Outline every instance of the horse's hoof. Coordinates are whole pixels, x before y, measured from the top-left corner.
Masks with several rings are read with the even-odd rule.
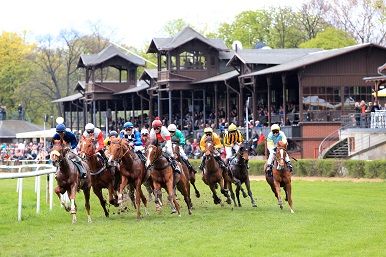
[[[254,203],[253,202],[252,207],[257,207],[257,205],[258,204]]]
[[[292,213],[296,213],[291,209],[290,212]]]
[[[231,204],[232,203],[231,199],[227,199],[226,202],[227,204]]]
[[[245,193],[243,193],[243,197],[246,198],[249,196]]]
[[[198,192],[196,192],[196,197],[199,198],[200,198],[200,193]]]

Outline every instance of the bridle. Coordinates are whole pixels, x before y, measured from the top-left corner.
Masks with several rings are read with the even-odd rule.
[[[114,156],[116,161],[120,162],[125,155],[131,150],[131,147],[128,145],[123,144],[122,141],[123,143],[122,139],[119,139],[115,141],[110,141],[110,144],[116,145],[114,144],[119,144],[119,158],[116,156]],[[125,146],[127,146],[127,150],[124,152],[123,153]]]
[[[279,166],[284,168],[286,161],[285,163],[285,159],[287,152],[285,151],[287,151],[285,147],[277,146],[276,151],[275,158]],[[280,165],[281,161],[283,161],[284,165]],[[281,156],[278,156],[279,155]]]
[[[154,166],[154,164],[162,155],[162,151],[160,151],[158,150],[158,146],[154,145],[149,145],[147,151],[149,151],[151,149],[155,149],[155,157],[146,168],[148,169],[153,166]]]

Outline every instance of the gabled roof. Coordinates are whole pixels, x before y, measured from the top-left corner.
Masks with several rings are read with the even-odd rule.
[[[196,84],[209,83],[220,81],[224,81],[230,79],[239,75],[239,72],[235,70],[232,71],[224,73],[208,78],[192,83],[192,84]]]
[[[228,50],[223,40],[219,39],[209,39],[205,37],[190,27],[188,26],[171,38],[154,38],[151,43],[147,52],[149,53],[156,52],[155,49],[159,51],[166,51],[174,49],[186,43],[195,39],[200,41],[218,50]]]
[[[235,52],[233,56],[227,64],[228,67],[234,60],[239,60],[245,64],[272,64],[276,65],[285,63],[304,56],[310,53],[320,51],[323,49],[311,48],[300,48],[278,49],[266,49],[263,48],[259,49],[242,49]]]
[[[127,61],[139,66],[145,66],[145,61],[142,59],[134,55],[130,54],[126,54],[122,52],[116,47],[114,45],[110,45],[97,54],[84,55],[84,54],[80,56],[77,67],[86,67],[95,66],[104,62],[117,56]]]
[[[27,121],[21,120],[4,120],[0,121],[0,138],[16,138],[16,133],[23,132],[42,130],[43,128]]]
[[[139,78],[139,80],[145,80],[148,76],[151,79],[157,80],[158,76],[158,70],[156,69],[144,69],[144,71],[143,72]]]
[[[379,67],[378,68],[377,70],[379,74],[386,75],[384,72],[386,72],[386,63],[381,66]]]
[[[370,43],[366,43],[364,44],[360,44],[337,49],[328,50],[324,50],[316,52],[310,53],[300,58],[272,67],[251,73],[240,76],[241,77],[246,77],[262,75],[281,72],[293,70],[309,65],[325,60],[338,56],[369,47],[376,47],[381,48],[386,50],[386,48],[382,46]]]
[[[114,95],[125,94],[131,93],[135,93],[146,89],[150,86],[143,81],[137,81],[137,86],[114,93]]]
[[[69,96],[68,96],[58,99],[51,101],[52,103],[65,102],[73,101],[78,99],[84,96],[81,93],[77,93]]]

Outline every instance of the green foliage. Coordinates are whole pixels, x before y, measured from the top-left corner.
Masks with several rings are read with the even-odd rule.
[[[168,36],[174,36],[179,32],[189,25],[186,21],[180,18],[179,19],[175,19],[168,22],[164,25],[163,29],[164,33]]]
[[[17,222],[17,193],[15,193],[16,180],[2,180],[2,191],[0,198],[2,217],[0,221],[1,256],[91,256],[100,257],[121,255],[126,256],[215,256],[329,256],[384,256],[384,234],[386,227],[384,215],[386,206],[380,203],[380,199],[386,199],[385,183],[367,183],[307,181],[293,181],[293,197],[295,214],[290,214],[286,202],[282,211],[278,208],[276,199],[265,181],[252,181],[251,188],[257,202],[258,208],[252,208],[249,199],[240,199],[243,206],[239,208],[226,205],[222,207],[214,204],[209,190],[197,174],[197,186],[201,193],[201,198],[192,197],[194,208],[192,216],[188,216],[184,200],[178,199],[182,209],[182,216],[170,215],[169,206],[165,204],[160,214],[155,213],[154,201],[149,202],[148,209],[150,215],[145,215],[141,221],[136,221],[133,209],[130,204],[127,212],[117,216],[115,207],[110,206],[110,218],[105,218],[95,194],[91,193],[91,216],[94,222],[88,225],[84,204],[84,198],[81,193],[77,194],[78,218],[77,224],[71,224],[71,215],[60,208],[58,199],[54,197],[54,206],[51,212],[42,198],[40,215],[35,213],[36,198],[34,178],[24,179],[23,206],[22,222]]]
[[[257,147],[256,152],[257,150],[257,155],[264,155],[265,153],[265,142],[263,142],[257,145]]]
[[[355,39],[353,38],[345,32],[341,30],[332,27],[328,27],[330,28],[327,28],[323,31],[318,33],[315,38],[300,44],[301,49],[302,48],[320,48],[328,50],[329,49],[340,48],[352,45],[355,45],[356,43]]]
[[[359,178],[364,177],[365,171],[365,166],[367,162],[368,161],[354,160],[348,160],[346,161],[345,162],[345,167],[347,170],[349,178],[350,177]]]

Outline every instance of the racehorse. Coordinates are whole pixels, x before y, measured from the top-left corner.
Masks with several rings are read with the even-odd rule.
[[[98,198],[103,209],[106,217],[109,217],[109,212],[106,207],[106,201],[103,196],[102,191],[103,188],[107,188],[109,193],[109,203],[117,207],[118,206],[118,202],[115,185],[116,181],[116,176],[119,174],[115,174],[115,167],[106,167],[102,158],[99,154],[96,153],[96,148],[94,142],[94,138],[89,137],[84,139],[83,139],[80,145],[80,152],[85,158],[87,162],[90,169],[91,183],[93,190],[95,194]]]
[[[227,198],[226,202],[231,205],[231,198],[230,200],[229,189],[225,185],[231,186],[231,182],[228,176],[225,175],[226,172],[223,171],[217,162],[214,157],[214,151],[215,151],[213,143],[211,137],[206,137],[205,142],[205,153],[206,159],[204,167],[203,176],[202,178],[205,184],[209,186],[212,192],[212,196],[215,204],[221,204],[221,199],[217,195],[216,190],[218,183],[221,189],[221,193]]]
[[[195,192],[196,197],[198,198],[200,197],[200,193],[197,188],[195,184],[196,179],[195,176],[195,172],[194,170],[190,170],[183,160],[180,154],[179,144],[173,144],[173,152],[176,157],[176,161],[177,159],[181,164],[186,177],[187,177],[190,183],[191,184],[193,185]],[[190,196],[190,193],[189,194]]]
[[[147,200],[142,191],[141,185],[147,180],[146,170],[143,163],[137,155],[129,145],[126,140],[118,138],[112,138],[110,142],[110,149],[109,147],[110,155],[109,162],[116,161],[120,162],[119,169],[122,176],[122,180],[119,189],[119,198],[118,196],[119,203],[122,203],[122,193],[125,187],[130,183],[135,189],[135,207],[137,211],[137,217],[138,221],[141,217],[140,206],[141,199],[145,207],[145,213],[148,214],[147,207]]]
[[[159,212],[161,209],[162,203],[160,202],[161,196],[161,187],[167,191],[168,195],[168,199],[172,209],[172,214],[177,212],[180,216],[180,206],[176,199],[176,196],[174,191],[174,187],[177,186],[177,188],[183,196],[188,208],[189,215],[193,214],[192,213],[192,203],[190,197],[190,188],[188,179],[183,171],[181,174],[175,173],[174,172],[171,166],[166,158],[163,154],[162,149],[157,143],[148,145],[146,152],[147,160],[145,165],[147,169],[152,169],[150,174],[153,181],[156,209]],[[183,170],[181,164],[177,163],[179,166],[181,171]]]
[[[269,177],[266,173],[266,180],[270,186],[275,196],[278,200],[278,204],[282,210],[283,208],[283,204],[282,199],[280,193],[280,188],[283,187],[286,195],[285,199],[288,203],[290,208],[291,213],[294,213],[292,206],[291,183],[291,173],[285,161],[285,158],[287,154],[287,144],[281,141],[279,141],[277,145],[274,159],[273,170],[273,176]],[[264,168],[266,171],[266,164]]]
[[[90,195],[91,181],[89,173],[90,173],[87,163],[82,161],[82,166],[87,170],[87,175],[85,179],[81,179],[79,172],[77,167],[71,159],[75,153],[72,153],[68,147],[63,145],[63,140],[55,140],[50,156],[50,158],[53,162],[54,165],[58,167],[58,169],[56,173],[57,187],[55,188],[55,192],[64,207],[68,211],[72,214],[72,223],[76,223],[77,219],[76,214],[76,209],[75,199],[77,191],[82,189],[84,194],[85,200],[85,207],[87,212],[88,222],[91,222],[90,209]],[[71,201],[71,206],[69,207],[65,204],[61,198],[60,194],[64,194],[66,191]]]
[[[249,196],[253,207],[257,207],[250,188],[250,182],[248,172],[248,163],[249,157],[248,148],[245,143],[242,143],[239,148],[239,149],[235,155],[234,158],[231,159],[229,163],[229,167],[230,171],[233,175],[236,186],[236,196],[239,208],[240,207],[241,207],[240,199],[239,198],[240,194],[240,190],[242,190],[242,184],[245,183],[248,193]],[[245,194],[243,191],[243,195]]]

